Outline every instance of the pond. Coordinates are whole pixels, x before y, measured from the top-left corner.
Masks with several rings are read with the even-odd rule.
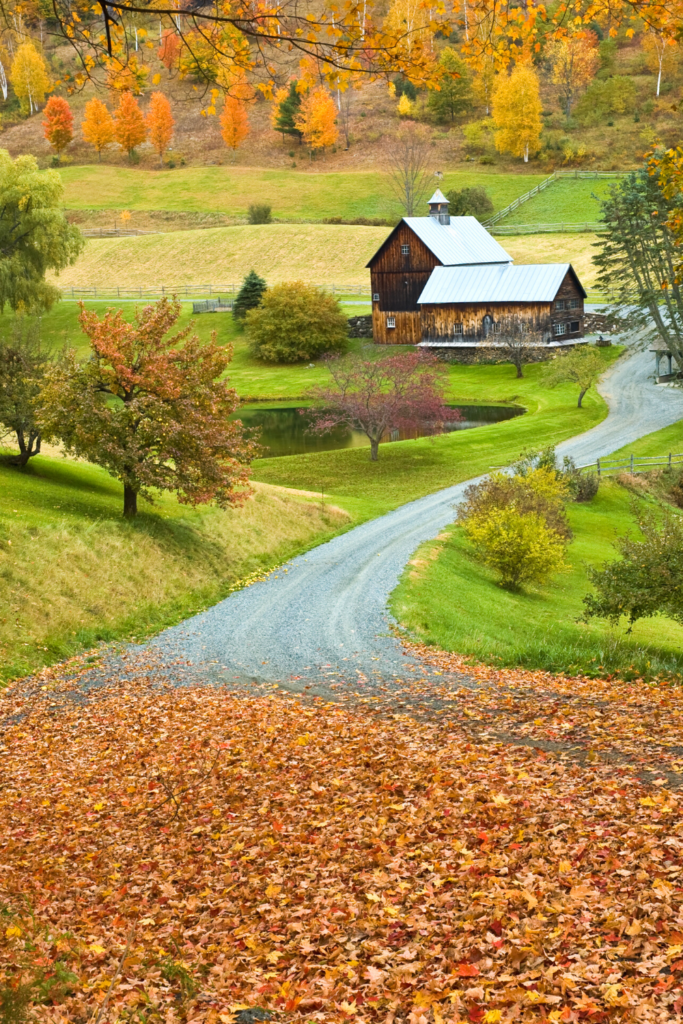
[[[369,446],[369,441],[363,432],[340,427],[321,435],[309,433],[307,429],[313,416],[309,410],[298,407],[266,406],[255,404],[242,407],[234,418],[240,418],[246,427],[260,427],[260,443],[267,449],[263,457],[274,457],[358,447]],[[448,431],[476,428],[487,424],[500,422],[523,414],[525,410],[518,406],[509,407],[476,405],[449,406],[459,410],[464,419],[447,425]],[[390,440],[403,440],[404,436],[393,436]]]

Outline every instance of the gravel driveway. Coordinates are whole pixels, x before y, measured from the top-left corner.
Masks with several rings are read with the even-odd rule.
[[[205,678],[226,681],[237,679],[278,682],[293,691],[308,689],[315,682],[315,692],[333,691],[335,679],[358,679],[359,689],[406,674],[406,661],[397,642],[389,633],[391,623],[386,603],[411,555],[420,543],[435,536],[454,519],[453,505],[461,497],[470,480],[413,502],[379,518],[368,522],[300,556],[262,582],[234,594],[212,608],[163,633],[150,643],[148,651],[166,663],[191,662],[196,673]],[[622,357],[606,376],[599,389],[610,405],[609,416],[595,428],[558,446],[559,455],[570,455],[580,464],[586,464],[683,417],[683,390],[653,385],[653,357],[646,351]]]

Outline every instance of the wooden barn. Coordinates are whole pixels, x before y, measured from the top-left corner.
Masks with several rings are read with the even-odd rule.
[[[556,348],[583,342],[583,305],[587,294],[570,264],[514,265],[511,257],[474,217],[449,217],[447,200],[438,189],[429,202],[429,217],[402,219],[370,261],[374,342],[381,344],[413,344],[436,349],[475,350],[478,345],[496,346],[496,339],[515,330],[527,334],[530,342]]]

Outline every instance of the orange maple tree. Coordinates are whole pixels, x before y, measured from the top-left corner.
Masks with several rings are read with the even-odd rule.
[[[226,95],[223,110],[220,116],[221,134],[226,146],[234,151],[239,147],[249,134],[250,129],[248,116],[245,104],[238,96]]]
[[[322,86],[308,93],[302,101],[300,108],[295,117],[295,125],[301,132],[311,152],[332,145],[337,141],[339,133],[336,125],[337,115],[337,109],[329,92]]]
[[[194,505],[213,502],[222,507],[241,504],[248,496],[249,462],[261,449],[244,435],[241,423],[229,420],[240,400],[224,378],[233,350],[217,345],[215,335],[205,344],[192,331],[192,324],[170,335],[181,313],[180,301],[163,299],[137,310],[131,324],[124,319],[122,311],[108,310],[103,318],[81,306],[80,325],[90,341],[91,357],[79,363],[73,350],[49,371],[42,395],[44,435],[58,437],[67,450],[104,467],[123,483],[124,516],[136,516],[138,493],[150,497],[150,489],[175,491],[180,502]]]
[[[145,120],[149,141],[159,156],[160,166],[163,161],[163,156],[173,137],[174,121],[170,103],[164,94],[158,91],[152,94],[148,112]]]
[[[178,64],[178,60],[182,49],[182,42],[176,31],[171,29],[164,31],[157,53],[161,61],[169,71]]]
[[[144,117],[136,100],[130,91],[126,91],[122,95],[118,106],[114,114],[114,120],[115,124],[114,133],[117,142],[131,157],[136,146],[145,141],[147,135],[147,131]]]
[[[83,135],[87,142],[91,144],[98,154],[98,160],[101,160],[101,153],[106,146],[110,145],[114,138],[114,122],[106,105],[96,97],[86,103],[85,110],[85,117],[81,125]]]
[[[73,115],[67,99],[57,96],[51,96],[45,106],[43,122],[44,136],[57,154],[61,153],[71,141],[73,137]]]

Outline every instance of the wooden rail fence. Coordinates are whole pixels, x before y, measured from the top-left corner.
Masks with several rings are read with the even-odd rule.
[[[187,299],[229,295],[235,296],[242,286],[241,282],[221,285],[205,284],[186,284],[171,286],[159,286],[155,288],[145,288],[105,287],[95,286],[79,288],[74,286],[61,289],[63,298],[80,299],[151,299],[176,296]],[[348,297],[371,296],[370,285],[343,286],[328,283],[316,285],[322,290],[330,292],[334,295]]]
[[[639,473],[658,467],[672,468],[677,465],[683,465],[683,453],[670,453],[666,455],[647,457],[639,457],[632,454],[621,460],[614,460],[609,458],[597,459],[595,463],[580,467],[581,471],[596,470],[598,476],[619,472]]]
[[[496,224],[522,205],[561,178],[590,179],[621,177],[621,172],[604,172],[557,170],[547,178],[515,200],[483,223],[485,227],[489,228]]]

